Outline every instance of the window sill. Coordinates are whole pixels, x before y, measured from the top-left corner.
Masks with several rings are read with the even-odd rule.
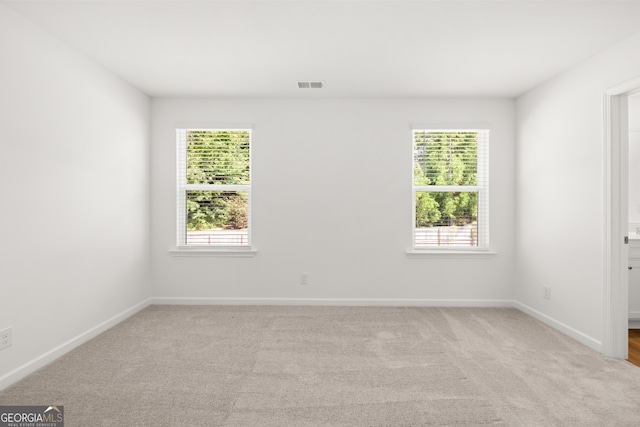
[[[432,258],[447,259],[445,258],[458,259],[465,258],[474,259],[493,258],[499,253],[488,250],[422,250],[417,249],[413,250],[407,250],[406,253],[407,257],[411,259],[428,258]]]
[[[256,256],[257,251],[248,247],[232,248],[190,247],[179,247],[179,248],[171,250],[169,252],[171,256],[180,257],[226,257],[247,258]]]

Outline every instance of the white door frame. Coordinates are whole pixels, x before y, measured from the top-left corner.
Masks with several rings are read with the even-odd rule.
[[[603,237],[604,249],[604,302],[603,353],[607,356],[623,359],[628,358],[628,246],[623,241],[628,232],[628,107],[627,95],[640,90],[640,76],[633,79],[615,86],[605,91],[603,107],[604,115],[604,220],[605,224]]]

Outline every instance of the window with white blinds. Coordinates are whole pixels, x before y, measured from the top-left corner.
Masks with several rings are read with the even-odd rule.
[[[182,128],[177,130],[177,247],[235,247],[250,246],[251,198],[251,129],[190,129]]]
[[[439,248],[444,249],[489,249],[489,202],[488,151],[489,129],[413,129],[413,246],[417,249]]]

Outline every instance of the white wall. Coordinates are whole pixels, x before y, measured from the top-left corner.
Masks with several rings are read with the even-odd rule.
[[[629,97],[629,185],[629,220],[630,226],[629,230],[635,232],[635,228],[640,226],[640,94],[635,94]]]
[[[154,295],[175,302],[185,302],[184,298],[194,298],[198,301],[232,302],[375,303],[463,304],[467,299],[472,304],[492,304],[512,300],[514,249],[514,100],[345,100],[265,100],[153,99],[152,104],[152,261]],[[454,124],[484,122],[491,124],[491,248],[499,253],[494,259],[408,259],[404,251],[411,248],[411,123]],[[194,258],[172,257],[168,251],[175,247],[175,122],[253,123],[253,241],[258,252],[255,258]],[[299,284],[300,272],[308,272],[310,284],[305,286]]]
[[[603,92],[608,88],[632,78],[640,74],[640,33],[612,47],[577,67],[516,99],[517,130],[516,169],[517,265],[515,299],[526,309],[596,348],[600,348],[603,335],[603,234],[604,228],[603,181]],[[551,286],[551,300],[543,299],[542,285]]]
[[[0,329],[13,325],[13,346],[0,352],[0,389],[60,353],[56,348],[67,343],[66,349],[80,341],[72,341],[102,323],[143,302],[150,296],[149,227],[149,132],[150,102],[148,98],[43,32],[4,6],[0,4],[0,195]]]

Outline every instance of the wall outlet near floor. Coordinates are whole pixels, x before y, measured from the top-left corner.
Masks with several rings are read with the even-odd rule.
[[[309,280],[308,275],[307,273],[301,273],[300,276],[300,283],[301,285],[305,285],[309,284]]]
[[[0,330],[0,350],[2,350],[12,345],[12,327],[9,327],[2,330]]]
[[[548,286],[543,286],[543,298],[550,300],[551,298],[551,288]]]

